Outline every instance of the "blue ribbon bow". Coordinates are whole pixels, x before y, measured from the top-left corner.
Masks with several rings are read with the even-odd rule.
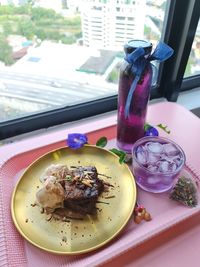
[[[133,81],[126,100],[125,109],[125,117],[127,118],[129,115],[129,111],[134,92],[144,70],[146,66],[146,65],[150,63],[150,61],[157,60],[161,62],[165,61],[166,60],[170,57],[171,57],[174,52],[174,50],[166,44],[162,42],[159,42],[153,53],[146,58],[145,57],[145,50],[141,47],[138,48],[131,53],[126,55],[125,59],[128,63],[132,65],[131,68],[131,72],[135,74],[134,75],[135,77]]]

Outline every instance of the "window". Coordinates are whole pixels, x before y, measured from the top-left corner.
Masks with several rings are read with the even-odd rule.
[[[117,16],[116,19],[119,20],[125,20],[125,17],[119,16]]]
[[[92,10],[93,9],[94,10],[101,11],[102,10],[102,6],[93,6]]]
[[[69,1],[67,11],[59,1],[27,1],[13,5],[9,5],[9,1],[4,1],[0,8],[0,139],[26,132],[70,121],[116,109],[117,99],[117,66],[123,56],[123,45],[126,40],[114,34],[120,23],[120,31],[122,30],[131,39],[138,38],[150,40],[154,46],[160,38],[175,49],[174,57],[159,67],[158,82],[152,92],[152,97],[164,96],[169,100],[176,100],[182,84],[182,89],[189,88],[197,84],[183,78],[192,43],[198,46],[198,30],[194,43],[193,40],[199,18],[200,3],[196,0],[191,1],[149,0],[123,1],[116,1],[115,11],[120,6],[121,15],[115,20],[110,16],[111,5],[110,1],[103,1],[104,9],[102,9],[102,2],[96,1],[85,3],[79,0]],[[97,23],[95,17],[100,16],[102,29],[102,36],[96,40],[99,30],[92,27]],[[107,74],[107,67],[116,61],[116,66]],[[138,12],[129,12],[128,4],[132,8]]]
[[[195,36],[192,47],[189,58],[187,64],[186,71],[185,69],[184,77],[187,77],[195,75],[199,75],[200,73],[200,22],[199,22],[197,27]]]

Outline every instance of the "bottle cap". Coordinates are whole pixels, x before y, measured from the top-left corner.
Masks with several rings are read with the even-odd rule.
[[[131,40],[127,42],[124,46],[124,50],[127,55],[128,52],[128,54],[133,52],[136,49],[140,47],[141,47],[145,50],[145,54],[150,54],[152,49],[152,43],[148,41],[144,40]]]

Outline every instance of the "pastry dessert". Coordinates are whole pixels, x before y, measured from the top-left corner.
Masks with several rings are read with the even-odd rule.
[[[40,179],[44,186],[36,193],[36,203],[43,209],[46,214],[52,214],[53,217],[58,218],[73,218],[77,219],[84,218],[87,214],[92,215],[96,215],[96,203],[100,195],[104,190],[104,184],[103,180],[99,179],[98,174],[96,167],[92,166],[73,166],[69,169],[66,165],[57,164],[49,166],[46,170],[44,174]]]

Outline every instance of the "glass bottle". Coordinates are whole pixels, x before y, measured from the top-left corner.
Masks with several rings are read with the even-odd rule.
[[[117,131],[117,144],[118,148],[127,152],[131,152],[132,147],[135,142],[139,139],[144,136],[144,126],[146,118],[147,108],[148,102],[150,95],[150,90],[152,78],[152,67],[150,63],[146,61],[145,67],[137,84],[134,92],[132,96],[128,114],[128,117],[125,113],[125,108],[128,94],[134,79],[135,79],[135,74],[132,69],[132,65],[125,60],[124,60],[121,65],[119,81],[118,94],[118,108]],[[124,47],[124,51],[126,55],[131,53],[141,46],[145,52],[143,59],[148,57],[150,54],[152,49],[152,45],[150,42],[141,40],[130,40]]]

